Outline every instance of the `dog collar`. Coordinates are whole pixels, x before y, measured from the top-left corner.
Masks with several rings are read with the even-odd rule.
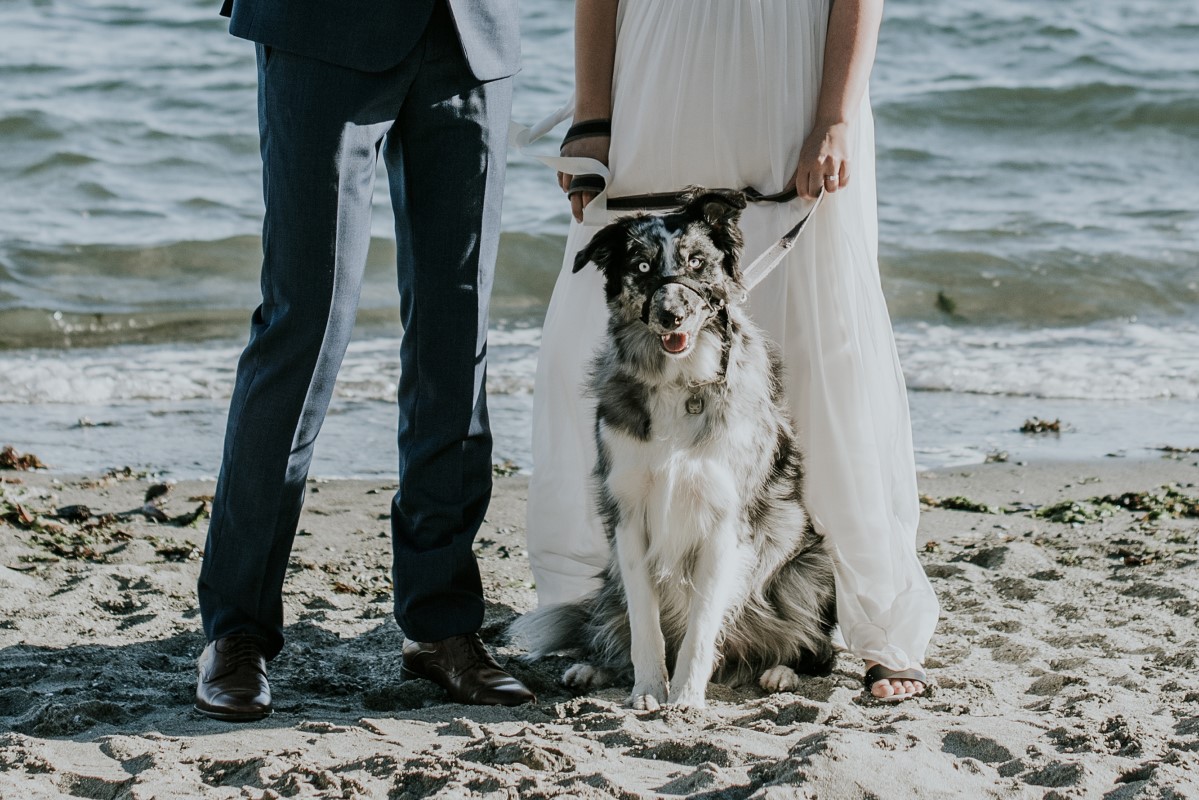
[[[699,390],[707,386],[724,383],[726,379],[731,347],[731,338],[729,334],[730,321],[727,303],[722,303],[717,312],[717,317],[721,324],[722,329],[722,349],[720,366],[715,376],[705,381],[688,382],[687,387],[691,393],[683,405],[687,415],[698,415],[703,413],[705,406],[704,399]]]
[[[728,306],[722,303],[717,310],[716,316],[722,328],[722,349],[720,366],[715,376],[707,380],[688,382],[687,386],[693,393],[693,397],[697,397],[696,391],[706,386],[722,383],[726,380],[731,346],[731,339],[729,334],[730,322]],[[691,412],[689,406],[688,413],[700,413],[698,412]]]

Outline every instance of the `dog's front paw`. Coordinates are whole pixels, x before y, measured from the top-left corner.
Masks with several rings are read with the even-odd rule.
[[[759,681],[760,686],[769,693],[786,692],[793,691],[799,687],[800,681],[798,674],[788,666],[782,665],[777,665],[761,673]]]
[[[601,688],[610,682],[613,673],[609,670],[586,663],[576,663],[569,667],[563,674],[561,680],[562,684],[574,692],[583,692],[593,689]]]
[[[661,706],[660,701],[652,694],[640,694],[634,693],[630,698],[630,705],[634,710],[645,711],[657,711]]]
[[[651,711],[658,710],[665,701],[668,695],[667,688],[664,683],[650,682],[648,683],[639,683],[634,686],[630,699],[630,705],[636,710],[644,710]]]

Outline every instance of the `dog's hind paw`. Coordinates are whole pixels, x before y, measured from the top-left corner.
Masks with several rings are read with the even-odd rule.
[[[573,691],[580,692],[602,687],[608,684],[612,677],[612,671],[581,662],[571,665],[563,674],[561,680],[562,684]]]
[[[761,673],[759,680],[760,686],[766,691],[772,693],[793,691],[800,686],[800,680],[798,674],[788,666],[782,665],[777,665]]]

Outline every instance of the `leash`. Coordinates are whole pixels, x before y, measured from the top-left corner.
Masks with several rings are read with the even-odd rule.
[[[528,147],[562,122],[573,117],[575,98],[573,94],[563,106],[531,127],[512,122],[509,131],[509,146],[542,162],[556,171],[575,176],[571,181],[568,196],[582,191],[593,192],[595,196],[584,209],[584,223],[597,226],[607,224],[609,212],[634,211],[672,211],[683,207],[682,195],[678,192],[609,197],[607,193],[611,175],[607,165],[593,158],[566,156],[545,156],[526,152]],[[706,386],[725,382],[730,357],[729,314],[727,297],[713,298],[696,282],[681,276],[664,278],[646,300],[642,310],[642,320],[648,322],[651,300],[657,290],[670,283],[677,283],[695,293],[710,307],[716,299],[715,314],[724,331],[720,366],[715,376],[705,381],[688,382],[687,388],[691,393],[684,406],[688,415],[702,415],[705,404],[699,390]],[[746,292],[752,290],[773,271],[792,248],[825,198],[826,193],[823,184],[811,206],[795,224],[742,271],[742,285]],[[610,136],[610,120],[587,120],[572,125],[563,142],[593,136]],[[790,186],[781,192],[765,195],[753,187],[741,189],[748,201],[758,203],[788,203],[799,197],[796,187]]]
[[[825,190],[822,186],[811,206],[799,220],[773,244],[742,270],[742,284],[746,291],[752,290],[773,271],[792,248],[825,198]],[[613,197],[607,198],[607,209],[612,210],[673,210],[683,207],[679,193],[660,193],[634,196]],[[794,186],[774,195],[763,195],[751,187],[741,190],[751,202],[769,202],[778,203],[789,202],[798,196]]]
[[[609,211],[667,211],[683,207],[679,193],[674,192],[615,197],[606,195],[611,175],[607,166],[595,159],[583,157],[539,155],[527,152],[528,146],[543,137],[559,124],[573,117],[575,98],[573,93],[564,105],[531,127],[512,122],[509,131],[509,146],[538,160],[557,171],[578,177],[572,182],[572,191],[596,191],[595,198],[584,208],[584,223],[599,226],[607,224]],[[742,270],[742,284],[747,291],[752,290],[773,271],[792,248],[825,198],[826,192],[822,185],[810,208],[790,229]],[[750,186],[741,190],[751,203],[787,203],[797,198],[797,190],[792,186],[778,193],[765,195]],[[566,136],[567,140],[608,134],[608,129],[597,120],[588,120],[573,126]],[[596,175],[598,180],[580,180]]]

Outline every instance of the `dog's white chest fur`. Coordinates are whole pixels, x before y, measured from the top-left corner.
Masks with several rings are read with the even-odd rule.
[[[606,480],[609,491],[627,513],[640,517],[647,535],[646,550],[653,571],[661,578],[686,578],[686,564],[707,535],[718,528],[717,521],[739,506],[739,482],[729,461],[726,437],[738,433],[721,428],[722,435],[701,437],[708,425],[703,415],[687,412],[685,403],[694,393],[682,387],[661,389],[649,403],[651,436],[641,441],[621,431],[600,427],[610,458],[610,470]]]

